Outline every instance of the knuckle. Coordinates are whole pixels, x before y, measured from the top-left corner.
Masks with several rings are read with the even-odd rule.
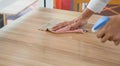
[[[115,41],[118,40],[120,40],[120,37],[117,36],[113,37],[114,42]]]

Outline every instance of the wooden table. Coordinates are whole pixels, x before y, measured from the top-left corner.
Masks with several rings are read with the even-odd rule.
[[[84,34],[75,33],[61,34],[55,34],[48,32],[43,31],[39,31],[38,29],[41,24],[49,22],[55,20],[61,21],[62,20],[70,20],[74,18],[79,15],[80,15],[80,13],[61,10],[56,10],[44,8],[41,8],[37,11],[31,12],[20,18],[13,23],[4,27],[0,30],[0,66],[120,66],[120,46],[116,46],[111,42],[102,43],[96,38],[96,34],[94,33],[89,32]],[[90,18],[88,26],[95,22],[100,16],[95,15]]]
[[[39,0],[0,0],[0,14],[2,14],[4,19],[4,25],[8,24],[7,23],[6,19],[6,15],[17,15],[18,14],[27,8],[31,5],[35,3],[35,2]]]

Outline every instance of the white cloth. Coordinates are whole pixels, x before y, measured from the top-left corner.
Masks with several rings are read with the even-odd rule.
[[[100,13],[103,9],[109,2],[111,0],[90,0],[89,4],[88,4],[87,8],[96,13]]]

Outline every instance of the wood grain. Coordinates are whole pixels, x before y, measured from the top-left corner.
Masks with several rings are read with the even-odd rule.
[[[80,13],[61,10],[57,10],[44,8],[41,8],[37,11],[36,11],[29,13],[22,17],[17,20],[9,25],[6,26],[0,30],[0,66],[120,66],[120,46],[115,46],[112,42],[102,43],[96,38],[96,34],[91,32],[83,34],[76,33],[60,34],[54,34],[49,32],[41,31],[38,30],[40,24],[46,23],[52,20],[70,20],[80,15]],[[100,16],[94,15],[90,18],[89,23],[89,25],[94,23]]]

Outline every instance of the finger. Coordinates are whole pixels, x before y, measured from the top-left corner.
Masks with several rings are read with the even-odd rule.
[[[64,27],[68,25],[70,23],[66,22],[62,22],[64,23],[60,23],[53,27],[52,30],[55,31]]]
[[[113,40],[113,39],[112,37],[107,40],[111,41]]]
[[[104,37],[105,33],[105,30],[103,29],[99,31],[97,35],[97,38],[100,38]]]
[[[58,33],[67,33],[65,32],[70,30],[70,26],[65,26],[67,27],[64,27],[55,31],[52,30],[51,32]]]
[[[57,33],[84,33],[83,30],[83,29],[70,30],[66,28],[62,28],[62,29],[56,31],[52,31],[50,32]]]
[[[60,23],[58,24],[51,29],[55,31],[57,30],[67,25],[68,24]]]
[[[70,30],[74,30],[79,29],[81,28],[80,24],[77,23],[79,22],[75,22],[70,25],[71,26]]]
[[[119,36],[115,36],[114,38],[113,36],[113,40],[116,46],[117,45],[120,43],[120,39]]]
[[[120,44],[120,41],[114,41],[114,43],[116,46]]]
[[[102,41],[103,43],[107,41],[111,36],[107,34],[101,39],[101,43]]]
[[[111,34],[109,39],[107,40],[112,41],[113,41],[113,34]]]
[[[71,25],[70,23],[70,30],[74,30],[78,28],[76,28],[77,26],[75,22],[74,21]]]
[[[63,30],[59,30],[53,31],[53,30],[50,32],[54,33],[58,33],[58,34],[62,33],[66,33],[67,32]]]

